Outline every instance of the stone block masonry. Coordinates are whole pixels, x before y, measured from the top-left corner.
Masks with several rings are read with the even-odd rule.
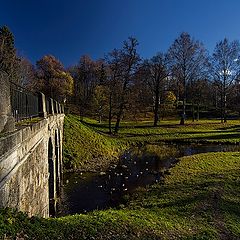
[[[63,128],[64,114],[56,114],[54,115],[45,116],[40,121],[29,126],[22,126],[17,130],[1,137],[0,140],[0,207],[8,207],[15,208],[21,211],[28,213],[29,216],[36,215],[44,217],[54,214],[55,199],[57,198],[57,189],[59,189],[62,161],[62,144]]]
[[[36,215],[46,217],[54,214],[56,206],[56,200],[59,192],[62,161],[62,141],[64,116],[63,111],[58,111],[58,106],[62,106],[52,99],[47,99],[43,93],[39,93],[38,96],[19,86],[14,83],[10,83],[8,76],[0,71],[0,83],[1,87],[0,98],[0,207],[10,207],[28,213],[29,216]],[[36,116],[42,118],[36,123],[25,125],[21,121],[17,129],[15,126],[15,120],[20,121],[30,117],[31,118]],[[12,87],[10,92],[10,84]]]

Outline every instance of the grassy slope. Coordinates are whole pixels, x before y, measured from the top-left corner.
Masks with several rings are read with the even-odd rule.
[[[239,121],[234,120],[227,123],[223,124],[216,120],[203,120],[196,122],[187,121],[185,126],[180,126],[178,121],[162,121],[159,127],[152,127],[152,122],[148,121],[136,122],[122,122],[120,130],[118,134],[112,137],[107,134],[108,130],[108,125],[105,123],[98,124],[96,120],[88,119],[86,118],[84,122],[80,122],[77,116],[69,115],[65,117],[64,134],[64,158],[65,168],[71,169],[90,170],[104,170],[109,164],[109,162],[116,161],[120,153],[130,145],[139,142],[145,142],[154,143],[164,141],[215,142],[223,142],[235,143],[239,142],[239,136],[240,126]]]
[[[73,115],[69,115],[65,117],[64,128],[64,142],[63,146],[64,152],[64,162],[66,168],[86,170],[97,170],[108,167],[110,161],[116,161],[120,153],[127,145],[120,142],[115,140],[115,139],[105,135],[105,136],[92,130],[92,128],[81,123],[78,117]]]
[[[201,154],[182,158],[180,162],[171,170],[171,174],[166,177],[164,185],[156,184],[146,189],[139,189],[136,194],[127,200],[126,204],[119,209],[112,209],[104,211],[97,211],[84,215],[77,215],[54,219],[41,219],[35,218],[29,219],[21,214],[17,215],[6,209],[4,214],[0,214],[0,234],[15,235],[18,233],[22,236],[39,239],[240,239],[240,153],[233,152],[231,153],[213,153]]]
[[[145,142],[154,143],[164,141],[215,142],[223,142],[235,143],[239,142],[239,136],[240,126],[239,121],[228,121],[228,123],[223,124],[215,120],[203,120],[196,122],[187,121],[185,126],[180,126],[178,121],[162,121],[159,127],[152,127],[152,122],[148,121],[136,122],[122,122],[120,130],[118,134],[112,137],[107,134],[108,130],[108,126],[105,122],[100,124],[94,120],[86,118],[84,122],[80,122],[78,116],[69,115],[65,117],[64,134],[64,158],[65,168],[69,169],[90,170],[103,170],[108,167],[110,162],[116,161],[120,153],[130,145],[139,142]]]
[[[118,209],[112,209],[105,211],[97,211],[84,215],[77,215],[54,219],[28,218],[23,214],[7,209],[0,211],[0,236],[17,236],[32,239],[165,239],[240,239],[240,209],[239,205],[240,199],[239,175],[240,171],[240,153],[210,153],[208,154],[201,154],[189,157],[184,157],[178,165],[171,170],[171,175],[167,176],[164,186],[157,184],[146,189],[140,189],[136,194],[126,201],[125,205]],[[120,152],[130,144],[137,142],[156,142],[164,140],[188,140],[230,142],[239,142],[239,124],[235,121],[230,121],[226,124],[221,124],[216,121],[202,121],[194,123],[189,122],[183,127],[178,125],[176,121],[163,121],[160,127],[154,128],[150,126],[150,122],[133,123],[125,122],[118,135],[113,138],[106,136],[107,126],[88,119],[86,124],[82,124],[77,117],[69,115],[65,120],[65,131],[64,148],[65,164],[70,167],[91,170],[109,165],[109,160],[116,159]]]

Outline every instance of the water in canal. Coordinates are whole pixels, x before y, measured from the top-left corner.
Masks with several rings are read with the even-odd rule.
[[[114,207],[120,204],[123,196],[132,192],[139,187],[144,187],[160,181],[171,166],[172,166],[177,162],[179,157],[191,155],[199,153],[229,151],[240,151],[240,146],[232,145],[219,145],[215,144],[207,145],[200,144],[180,145],[170,144],[172,145],[147,145],[134,148],[124,154],[117,165],[112,165],[106,172],[96,173],[65,173],[63,181],[63,186],[61,192],[61,202],[59,205],[58,216],[77,213],[83,213],[98,209],[105,209],[110,207]]]

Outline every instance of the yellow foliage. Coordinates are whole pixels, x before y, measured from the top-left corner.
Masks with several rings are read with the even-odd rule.
[[[168,91],[166,95],[166,102],[168,102],[172,103],[176,102],[176,98],[175,94],[171,91]]]

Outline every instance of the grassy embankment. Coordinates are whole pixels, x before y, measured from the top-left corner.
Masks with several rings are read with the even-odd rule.
[[[6,209],[0,211],[0,236],[11,236],[14,240],[16,235],[28,239],[240,239],[240,153],[213,153],[201,154],[183,158],[175,167],[170,170],[171,175],[166,176],[164,185],[156,184],[145,189],[140,189],[132,196],[125,199],[125,203],[117,209],[111,209],[104,211],[96,211],[91,213],[57,218],[42,219],[37,217],[27,218],[23,213],[16,213],[12,210]],[[77,117],[67,116],[65,123],[65,153],[66,165],[71,160],[71,167],[80,168],[87,164],[87,169],[91,169],[97,162],[103,160],[107,166],[112,155],[116,159],[120,152],[128,146],[137,142],[157,142],[167,140],[193,140],[227,142],[239,142],[239,126],[237,121],[230,121],[226,124],[221,124],[216,121],[204,121],[193,124],[189,122],[186,126],[179,126],[177,121],[163,122],[161,126],[157,128],[150,127],[148,122],[134,124],[124,123],[117,136],[111,137],[106,135],[107,129],[105,125],[89,120],[84,124],[80,123]]]
[[[126,149],[127,145],[121,141],[117,141],[117,139],[111,137],[105,134],[99,133],[93,130],[91,126],[88,126],[80,122],[79,117],[71,115],[65,116],[64,129],[64,135],[63,146],[64,164],[66,169],[81,170],[93,171],[103,169],[108,167],[111,162],[116,162],[121,152]]]
[[[187,121],[185,126],[180,126],[178,121],[162,121],[159,127],[152,127],[152,122],[148,121],[134,122],[123,122],[118,134],[113,136],[108,136],[108,127],[107,123],[98,124],[96,120],[84,119],[84,122],[80,122],[78,117],[70,115],[65,118],[64,147],[64,153],[65,165],[68,169],[93,170],[105,169],[109,164],[109,162],[114,162],[122,151],[132,145],[139,143],[154,143],[171,141],[194,142],[208,142],[231,143],[238,143],[240,127],[239,121],[233,120],[223,124],[218,120],[203,120],[196,122]]]
[[[20,213],[15,214],[9,210],[2,210],[0,216],[0,235],[25,237],[25,239],[196,239],[240,239],[240,153],[233,152],[229,153],[215,153],[201,154],[182,158],[176,166],[170,170],[171,175],[166,176],[164,185],[156,184],[145,189],[140,189],[121,206],[117,209],[113,209],[59,218],[42,219],[34,217],[30,219]]]

